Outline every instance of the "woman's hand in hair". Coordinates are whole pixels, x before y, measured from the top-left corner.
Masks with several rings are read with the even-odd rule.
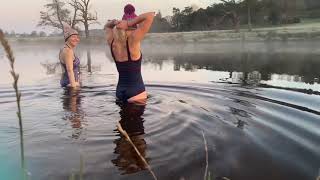
[[[119,24],[120,21],[119,21],[115,19],[111,20],[107,20],[109,21],[105,24],[104,29],[110,28],[111,29],[118,24]]]
[[[134,31],[133,36],[136,41],[141,41],[144,37],[146,33],[148,33],[152,25],[155,15],[155,13],[153,12],[149,12],[140,15],[128,23],[128,26],[132,26],[136,24],[139,24],[138,28]]]
[[[119,30],[120,29],[127,30],[128,28],[128,21],[124,20],[120,21],[119,22],[116,26]]]
[[[106,38],[108,44],[111,44],[113,37],[113,33],[112,29],[118,24],[119,24],[120,21],[115,19],[113,20],[108,20],[108,21],[105,25],[104,27]]]

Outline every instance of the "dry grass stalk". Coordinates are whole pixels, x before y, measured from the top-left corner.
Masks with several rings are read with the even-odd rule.
[[[83,175],[84,163],[82,153],[80,156],[80,167],[79,176],[79,180],[83,180]]]
[[[75,174],[73,172],[69,178],[69,180],[75,180]]]
[[[80,156],[80,167],[78,175],[79,176],[79,180],[83,180],[84,165],[83,157],[81,153]],[[69,180],[76,180],[76,175],[77,174],[73,173],[69,176]]]
[[[204,177],[204,180],[207,180],[208,174],[208,151],[207,142],[205,136],[204,131],[202,131],[202,134],[204,142],[206,155],[206,165]]]
[[[17,106],[18,108],[17,114],[19,121],[20,136],[21,160],[21,167],[23,171],[23,175],[24,179],[27,179],[27,174],[25,166],[24,149],[23,132],[23,128],[21,112],[21,108],[20,104],[21,98],[21,94],[19,91],[18,87],[19,73],[18,75],[15,71],[15,59],[11,48],[2,30],[0,28],[0,39],[2,46],[3,46],[6,53],[8,59],[10,63],[11,70],[10,72],[12,76],[14,81],[13,86],[14,90],[15,90]]]
[[[132,146],[145,165],[150,173],[151,173],[154,179],[157,180],[157,178],[155,174],[152,170],[150,166],[145,159],[141,154],[137,148],[134,144],[129,136],[125,130],[124,131],[120,123],[118,123],[117,126],[118,131],[124,136],[125,136],[125,137]]]
[[[204,142],[206,155],[206,165],[204,177],[204,180],[211,180],[211,174],[212,173],[208,172],[208,163],[209,159],[208,154],[208,149],[207,142],[205,136],[204,131],[202,131],[202,134]],[[226,177],[222,177],[223,180],[230,180],[230,179]]]

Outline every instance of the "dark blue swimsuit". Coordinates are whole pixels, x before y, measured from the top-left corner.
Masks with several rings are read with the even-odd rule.
[[[110,47],[111,47],[111,53],[116,65],[119,75],[118,83],[116,92],[116,96],[118,100],[125,101],[145,91],[145,86],[142,77],[141,73],[141,69],[142,53],[138,60],[132,60],[131,57],[131,52],[130,54],[128,39],[127,42],[127,49],[128,61],[121,62],[117,62],[114,54],[112,48],[114,40],[113,40]]]
[[[66,64],[65,64],[60,61],[60,63],[62,67],[63,73],[60,81],[60,85],[63,87],[67,87],[70,82],[66,66]],[[74,57],[73,64],[73,69],[76,83],[77,82],[79,82],[80,74],[80,62],[79,57],[78,59],[75,55]]]

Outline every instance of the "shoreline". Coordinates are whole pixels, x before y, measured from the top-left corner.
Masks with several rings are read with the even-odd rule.
[[[233,30],[224,30],[202,31],[180,32],[154,33],[150,33],[146,35],[144,42],[147,43],[190,43],[231,42],[259,42],[280,41],[284,42],[288,41],[307,40],[320,40],[320,23],[314,24],[298,25],[294,26],[258,28],[254,29],[250,32],[246,29],[240,29],[240,32],[236,32]],[[64,41],[62,37],[23,37],[21,38],[15,37],[13,38],[8,38],[10,42],[14,43],[18,43],[47,42],[47,41],[60,43]],[[103,43],[105,42],[103,29],[98,35],[94,35],[87,39],[84,37],[80,38],[86,43]]]

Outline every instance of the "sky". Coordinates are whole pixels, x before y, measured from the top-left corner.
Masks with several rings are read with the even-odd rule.
[[[163,16],[172,15],[172,8],[175,7],[182,9],[187,6],[194,5],[204,8],[219,0],[133,0],[129,1],[125,0],[91,0],[92,8],[93,12],[96,11],[98,15],[98,20],[102,25],[96,25],[91,28],[98,28],[103,26],[108,19],[121,18],[123,11],[123,7],[128,3],[135,5],[137,14],[150,11],[156,11],[156,12],[160,10]],[[0,9],[0,28],[6,31],[10,32],[13,30],[18,33],[22,33],[24,32],[29,33],[34,30],[40,31],[43,30],[47,32],[52,31],[52,28],[47,28],[37,27],[37,23],[39,22],[40,12],[42,10],[44,10],[44,5],[51,0],[0,0],[2,1]]]

